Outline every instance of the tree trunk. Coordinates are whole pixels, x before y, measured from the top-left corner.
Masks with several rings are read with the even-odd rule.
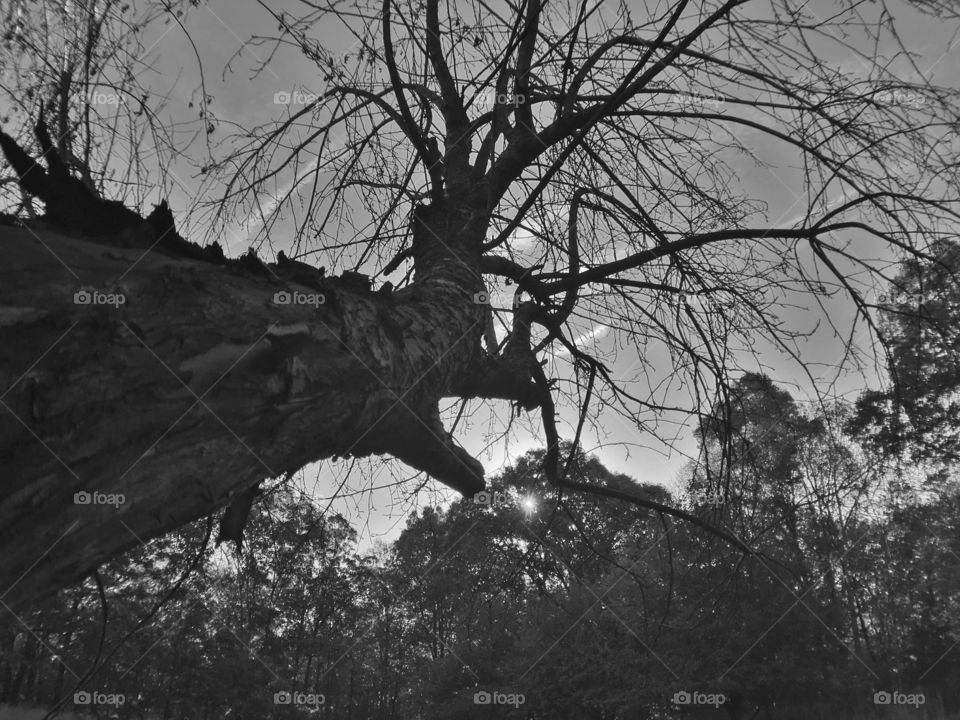
[[[0,581],[4,604],[16,609],[81,578],[98,565],[135,545],[226,505],[233,496],[265,478],[278,477],[323,458],[389,453],[467,495],[483,488],[483,467],[452,441],[439,422],[438,405],[477,364],[484,308],[473,297],[484,288],[479,271],[479,247],[489,218],[466,206],[443,201],[415,211],[413,242],[416,282],[398,292],[372,292],[338,277],[324,281],[321,291],[240,270],[235,263],[217,264],[102,244],[109,241],[71,238],[45,228],[0,227],[6,258],[0,273],[0,339],[6,349],[0,367],[4,410],[0,418]],[[312,294],[314,304],[276,304],[278,290]],[[96,302],[78,305],[74,295],[87,287]]]
[[[66,664],[61,660],[57,664],[56,680],[50,702],[54,702],[61,697],[64,683],[66,668]],[[59,653],[60,657],[68,656],[71,644],[73,640],[75,632],[75,627],[71,624],[63,637],[58,640]],[[77,617],[81,599],[79,595],[75,595],[71,608],[70,617]]]

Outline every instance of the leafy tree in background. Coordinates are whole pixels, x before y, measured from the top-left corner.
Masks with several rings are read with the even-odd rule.
[[[859,642],[892,682],[912,683],[944,688],[957,663],[950,650],[960,635],[955,612],[956,601],[957,504],[960,493],[956,474],[960,419],[957,329],[959,247],[954,239],[936,243],[925,258],[906,258],[881,300],[891,388],[863,392],[847,422],[847,431],[876,457],[874,486],[881,511],[867,529],[863,553],[850,554],[852,578],[848,591]],[[956,703],[956,694],[944,689],[946,696]]]
[[[894,382],[892,389],[867,392],[859,399],[859,413],[851,422],[851,431],[891,454],[936,463],[955,464],[960,446],[960,333],[958,327],[960,296],[957,273],[960,268],[960,247],[954,239],[945,239],[934,244],[924,258],[905,258],[900,272],[881,298],[890,376]]]
[[[764,713],[788,713],[796,706],[812,708],[825,701],[836,711],[848,700],[870,695],[870,669],[857,664],[862,649],[851,642],[851,620],[843,613],[848,553],[856,551],[865,523],[850,522],[866,509],[872,485],[868,469],[842,432],[848,412],[840,405],[806,409],[767,376],[746,373],[730,388],[731,402],[701,423],[701,464],[691,467],[687,489],[695,509],[748,538],[759,554],[755,562],[745,563],[737,574],[729,573],[737,559],[725,548],[702,553],[696,568],[687,573],[698,595],[691,598],[709,609],[703,635],[704,644],[719,651],[705,658],[700,671],[708,675],[711,669],[723,678],[732,703]],[[753,644],[748,653],[740,639],[749,638]],[[729,452],[729,463],[721,463],[722,452]],[[689,656],[698,657],[691,646]]]

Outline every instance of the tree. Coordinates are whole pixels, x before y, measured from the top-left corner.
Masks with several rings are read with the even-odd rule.
[[[375,292],[356,272],[328,278],[291,259],[229,261],[180,239],[163,207],[146,224],[78,187],[65,160],[44,146],[47,174],[11,136],[1,136],[24,189],[48,203],[48,226],[23,221],[4,228],[6,255],[2,278],[4,359],[0,456],[9,478],[0,496],[3,602],[16,608],[71,582],[124,549],[213,511],[267,477],[281,477],[319,458],[387,454],[469,496],[484,486],[483,466],[456,443],[439,413],[441,399],[504,401],[541,416],[547,478],[558,487],[612,494],[610,489],[570,483],[559,455],[558,406],[575,410],[574,447],[588,421],[619,412],[641,430],[663,420],[694,417],[726,397],[728,379],[760,337],[799,361],[800,329],[777,316],[796,290],[818,304],[846,293],[860,320],[872,318],[863,291],[885,268],[872,252],[856,253],[851,240],[880,240],[893,252],[922,257],[955,218],[956,180],[950,134],[958,118],[957,93],[919,76],[908,62],[876,54],[873,42],[907,53],[886,10],[846,3],[823,21],[791,0],[648,4],[640,17],[625,4],[488,6],[441,10],[440,3],[384,0],[341,13],[339,3],[308,4],[301,17],[275,11],[280,36],[255,42],[299,46],[328,86],[295,114],[238,138],[232,155],[204,169],[223,188],[212,223],[254,209],[286,178],[294,180],[275,208],[296,207],[299,187],[309,183],[308,211],[290,245],[294,257],[315,251],[313,237],[359,268],[405,275]],[[796,221],[769,220],[755,191],[737,172],[737,156],[763,160],[764,148],[790,156],[811,199]],[[606,327],[645,364],[645,379],[619,381],[601,352],[576,338]],[[335,57],[310,36],[314,24],[337,22],[358,41],[349,57]],[[838,72],[824,57],[854,51],[864,71]],[[62,192],[80,200],[82,218],[54,213]],[[611,494],[686,520],[690,515],[639,496]],[[502,283],[516,290],[506,310],[485,301]],[[866,34],[866,50],[845,34],[852,25]],[[918,9],[949,15],[949,5],[924,2]],[[75,505],[77,492],[113,503]],[[672,391],[669,400],[640,388],[660,385]],[[277,215],[266,212],[262,231],[269,234]],[[67,236],[77,222],[85,237]]]
[[[738,559],[725,547],[691,555],[696,564],[680,592],[679,604],[690,603],[689,614],[705,623],[705,633],[695,641],[720,650],[702,662],[702,675],[715,666],[725,679],[730,704],[749,718],[751,706],[764,716],[807,716],[818,701],[837,711],[848,701],[856,705],[869,696],[869,665],[854,658],[867,657],[853,596],[863,587],[856,570],[862,555],[858,544],[872,529],[868,522],[875,482],[870,466],[854,452],[850,438],[841,433],[851,412],[839,404],[804,410],[789,392],[765,376],[747,373],[730,387],[730,402],[702,423],[700,430],[702,464],[691,466],[687,487],[694,509],[749,539],[759,557],[737,568]],[[750,638],[755,644],[746,652],[731,638]],[[726,474],[717,471],[722,459],[719,447],[727,448]],[[686,652],[696,658],[695,645]],[[702,601],[711,598],[712,608]]]
[[[956,460],[960,436],[960,402],[957,394],[960,387],[960,366],[958,360],[957,308],[960,296],[956,273],[960,262],[960,247],[954,239],[945,239],[932,245],[925,258],[907,258],[881,299],[883,311],[882,320],[890,375],[896,382],[888,389],[865,391],[858,400],[858,414],[851,419],[851,431],[866,441],[906,460],[912,459],[950,465]]]
[[[149,31],[163,24],[179,23],[193,1],[123,3],[118,0],[73,2],[5,0],[0,5],[5,28],[0,44],[0,95],[4,109],[3,123],[32,124],[39,107],[53,131],[57,152],[67,166],[91,189],[119,193],[117,198],[138,207],[158,189],[166,193],[175,181],[167,170],[175,155],[187,151],[198,135],[194,127],[173,127],[160,119],[168,103],[167,90],[148,69],[153,42],[145,39]],[[17,176],[4,178],[2,199],[25,204],[24,211],[35,216],[32,198],[11,193]],[[212,119],[207,111],[211,99],[200,85],[199,118],[205,131]]]

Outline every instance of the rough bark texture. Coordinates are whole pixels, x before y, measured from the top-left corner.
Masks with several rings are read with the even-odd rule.
[[[324,457],[389,453],[468,495],[483,488],[483,467],[453,442],[440,423],[437,405],[477,363],[484,313],[473,296],[484,287],[478,270],[478,249],[486,224],[470,207],[436,207],[417,210],[414,232],[417,283],[397,293],[371,292],[334,278],[323,282],[323,304],[276,304],[277,291],[318,291],[227,266],[103,244],[103,239],[71,238],[45,227],[0,227],[5,260],[0,276],[0,340],[5,348],[0,365],[4,409],[0,407],[0,585],[3,603],[15,609],[80,578],[106,559],[183,523],[211,513],[264,478],[280,476]],[[123,304],[78,304],[73,296],[83,287],[124,297]],[[77,492],[100,493],[96,500],[126,499],[121,504],[77,504]]]

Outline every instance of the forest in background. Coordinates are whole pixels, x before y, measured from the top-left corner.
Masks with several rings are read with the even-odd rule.
[[[488,493],[413,513],[396,541],[360,552],[356,532],[340,515],[330,515],[288,482],[271,483],[251,513],[242,554],[218,552],[210,541],[213,520],[201,520],[104,566],[95,578],[61,593],[20,620],[7,612],[0,619],[0,704],[8,717],[67,698],[64,711],[101,717],[174,719],[335,717],[340,718],[729,718],[948,717],[960,710],[960,562],[960,502],[954,461],[960,436],[957,244],[942,243],[928,262],[907,260],[882,302],[885,345],[898,392],[865,391],[856,403],[806,406],[764,374],[744,374],[730,390],[730,403],[703,417],[697,430],[701,458],[688,466],[680,495],[609,472],[595,457],[573,452],[569,477],[676,507],[750,545],[750,554],[699,526],[608,498],[558,494],[543,475],[542,450],[529,453],[492,480]]]

